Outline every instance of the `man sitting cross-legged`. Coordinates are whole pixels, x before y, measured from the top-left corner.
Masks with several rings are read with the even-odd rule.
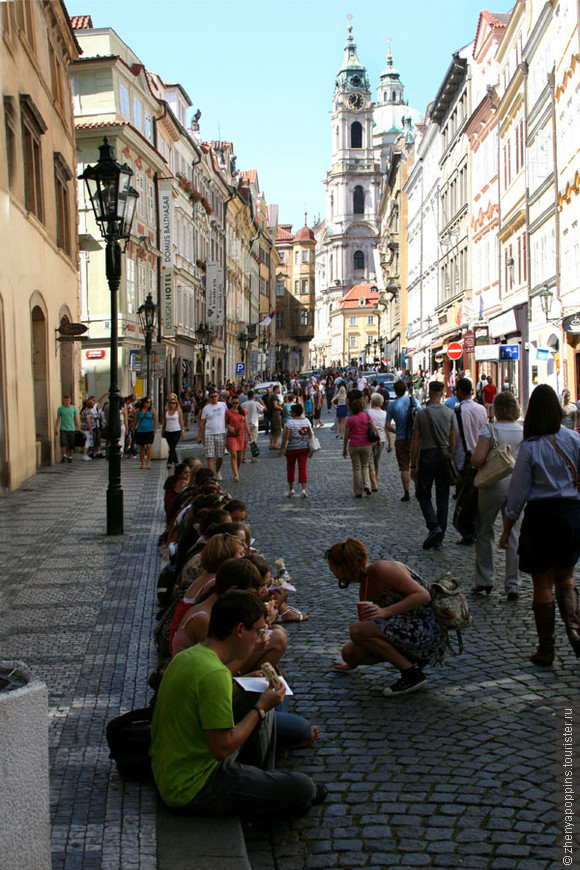
[[[245,693],[235,704],[239,722],[234,723],[232,678],[261,641],[261,637],[267,630],[265,605],[249,592],[235,590],[222,595],[213,606],[206,641],[179,653],[171,662],[163,676],[153,715],[151,748],[152,766],[155,782],[163,800],[169,806],[191,814],[242,815],[300,813],[325,799],[328,791],[303,774],[276,771],[274,767],[275,745],[275,718],[273,710],[283,700],[285,689],[268,689],[258,696]]]

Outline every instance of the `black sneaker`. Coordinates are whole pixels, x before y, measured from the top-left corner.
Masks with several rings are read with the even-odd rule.
[[[404,496],[399,500],[402,502],[409,502],[410,500],[410,496],[409,492],[405,492]]]
[[[316,793],[311,805],[313,806],[318,805],[324,802],[327,797],[329,792],[327,787],[321,784],[316,784]]]
[[[62,464],[66,463],[67,460],[65,456],[63,456],[60,461],[61,465]]]
[[[427,683],[427,679],[423,673],[416,665],[402,672],[400,678],[389,687],[383,690],[383,695],[389,697],[395,695],[402,695],[412,693],[420,689]]]
[[[436,544],[442,542],[444,534],[441,528],[438,525],[436,528],[431,530],[422,545],[424,550],[431,549]]]

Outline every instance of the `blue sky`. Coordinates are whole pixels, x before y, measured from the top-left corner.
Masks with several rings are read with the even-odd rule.
[[[352,13],[353,32],[360,60],[366,66],[373,92],[386,63],[387,38],[391,36],[394,65],[399,69],[409,104],[422,113],[436,93],[454,52],[473,40],[482,3],[478,0],[348,0],[344,6],[334,0],[188,0],[65,0],[70,15],[90,14],[95,27],[112,27],[150,70],[159,73],[165,81],[179,81],[201,113],[201,137],[233,141],[240,169],[256,168],[268,203],[278,203],[280,223],[292,223],[295,231],[303,224],[305,208],[310,226],[318,212],[324,217],[324,190],[322,182],[330,162],[330,133],[329,116],[335,76],[342,63],[348,12]],[[502,0],[491,9],[496,12],[507,12],[512,5]]]

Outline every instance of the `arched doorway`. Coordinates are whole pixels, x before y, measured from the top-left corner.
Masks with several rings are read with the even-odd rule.
[[[50,464],[51,458],[50,428],[48,416],[48,388],[47,365],[47,342],[46,321],[44,313],[39,306],[34,306],[31,313],[31,345],[34,407],[36,440],[40,445],[40,464]]]

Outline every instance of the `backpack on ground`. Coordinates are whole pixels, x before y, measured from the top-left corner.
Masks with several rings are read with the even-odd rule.
[[[432,609],[438,625],[447,632],[447,646],[452,655],[462,654],[463,650],[463,644],[461,630],[472,625],[472,619],[467,600],[458,582],[448,575],[445,575],[432,583],[430,588]],[[449,630],[455,630],[458,643],[458,651],[453,650],[449,636]]]
[[[106,726],[106,737],[110,752],[110,758],[114,760],[121,776],[128,779],[143,782],[149,782],[153,780],[149,752],[151,741],[151,726],[153,707],[149,707],[134,710],[112,719]]]

